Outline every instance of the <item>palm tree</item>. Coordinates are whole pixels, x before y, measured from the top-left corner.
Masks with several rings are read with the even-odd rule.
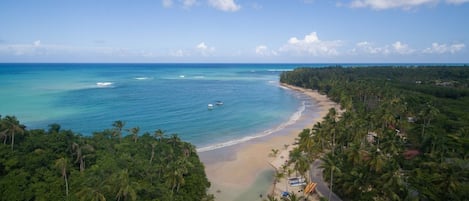
[[[279,153],[279,150],[277,149],[271,149],[271,152],[269,153],[269,157],[276,158]]]
[[[129,130],[132,136],[132,139],[133,137],[135,143],[137,143],[138,138],[138,134],[140,130],[140,128],[138,127],[134,127]]]
[[[23,134],[24,132],[25,126],[20,124],[20,123],[15,116],[6,116],[5,118],[4,116],[2,123],[5,125],[2,127],[5,127],[6,134],[11,136],[11,148],[13,151],[14,146],[15,136],[15,134]],[[4,140],[5,143],[7,141],[5,140]],[[6,137],[4,138],[6,139]]]
[[[155,140],[156,139],[159,141],[164,138],[164,131],[160,129],[157,129],[154,133]]]
[[[284,172],[274,167],[275,171],[274,177],[273,186],[271,194],[273,197],[275,194],[276,184],[285,176]]]
[[[170,140],[169,138],[169,143],[171,143],[173,147],[173,148],[177,146],[181,141],[177,134],[172,134]]]
[[[4,129],[6,130],[0,131],[0,138],[4,139],[3,140],[3,142],[5,145],[8,137],[7,133],[9,131],[7,130],[9,129]]]
[[[76,195],[80,201],[106,201],[106,198],[103,193],[100,192],[99,189],[93,187],[89,187],[85,186],[87,187],[81,187],[80,191],[77,192]]]
[[[68,183],[67,172],[68,160],[66,158],[62,157],[55,161],[55,168],[56,166],[59,170],[60,169],[62,176],[63,177],[65,182],[66,195],[68,198],[69,192],[69,188]]]
[[[115,183],[117,188],[117,192],[116,197],[117,201],[124,200],[122,201],[128,200],[129,197],[132,201],[138,200],[137,199],[137,195],[135,187],[137,186],[137,182],[131,182],[129,176],[128,169],[123,169],[123,170],[116,174],[113,178],[113,183]]]
[[[433,106],[429,103],[428,102],[420,112],[419,115],[422,120],[422,139],[425,135],[425,128],[430,126],[431,121],[439,114],[439,110]]]
[[[173,193],[175,189],[176,191],[177,192],[178,192],[181,186],[185,184],[185,182],[184,175],[188,173],[189,172],[189,168],[193,167],[193,164],[189,162],[185,156],[179,158],[175,161],[169,163],[168,166],[166,178],[167,178],[166,183],[166,184],[170,186]]]
[[[309,156],[300,150],[299,147],[296,147],[290,152],[289,157],[290,159],[288,163],[290,164],[294,164],[294,170],[298,173],[304,177],[309,168],[310,164],[311,160],[310,162]]]
[[[152,148],[151,153],[150,162],[149,160],[150,165],[151,165],[154,158],[155,152],[155,147],[156,147],[158,142],[152,142],[151,145]]]
[[[122,132],[124,125],[125,127],[125,122],[124,122],[120,120],[116,121],[111,125],[115,128],[114,129],[113,136],[117,136],[119,139],[120,142],[122,138]]]
[[[327,153],[322,159],[323,160],[323,164],[319,167],[324,168],[325,173],[326,172],[329,171],[330,173],[330,191],[328,196],[328,200],[330,200],[332,195],[333,189],[333,173],[336,172],[340,172],[342,171],[338,168],[336,159],[331,153]]]
[[[195,149],[194,145],[193,145],[189,143],[183,142],[181,147],[185,157],[189,157],[192,153],[196,153],[196,149]]]
[[[49,128],[48,133],[59,133],[59,132],[61,128],[61,126],[59,124],[55,123],[51,124],[48,125]]]
[[[72,142],[72,149],[73,153],[76,157],[75,163],[79,163],[80,171],[81,172],[83,172],[85,169],[85,159],[87,155],[89,155],[90,152],[94,152],[94,148],[91,145],[87,144],[83,145],[79,145],[79,144],[74,142],[73,144]]]

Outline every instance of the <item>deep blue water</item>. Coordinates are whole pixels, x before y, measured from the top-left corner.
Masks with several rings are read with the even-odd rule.
[[[52,123],[60,123],[63,129],[71,129],[76,132],[86,135],[112,127],[112,123],[117,120],[126,121],[126,128],[139,126],[142,132],[153,132],[157,129],[163,129],[168,135],[176,133],[183,139],[191,142],[198,146],[201,151],[234,144],[281,131],[304,117],[311,118],[315,111],[314,103],[302,95],[279,86],[279,74],[283,71],[305,66],[322,67],[332,64],[123,64],[0,64],[0,115],[14,115],[29,128],[45,128]],[[344,66],[382,66],[391,64],[340,64]],[[207,104],[215,104],[216,101],[224,101],[223,106],[215,106],[213,110],[207,110]],[[393,64],[403,66],[411,66],[420,64]]]
[[[101,131],[112,126],[113,121],[120,120],[126,122],[126,128],[139,126],[142,133],[162,129],[168,134],[177,133],[182,139],[190,141],[200,147],[215,145],[222,146],[248,140],[253,136],[267,135],[298,120],[299,114],[305,111],[305,99],[291,90],[280,87],[278,83],[280,71],[289,70],[302,65],[292,64],[0,64],[0,115],[14,115],[29,128],[47,128],[48,123],[61,123],[63,129],[70,129],[84,135],[91,135],[93,131]],[[213,110],[208,110],[207,105],[217,101],[223,101],[223,106],[215,106]]]

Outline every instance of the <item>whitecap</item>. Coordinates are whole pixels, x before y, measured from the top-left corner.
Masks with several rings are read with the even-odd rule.
[[[146,80],[151,79],[151,77],[135,77],[136,80]]]
[[[197,152],[203,152],[210,151],[222,148],[236,145],[245,142],[255,139],[268,136],[279,131],[280,131],[288,126],[292,125],[298,121],[301,117],[306,109],[306,101],[302,101],[302,104],[295,113],[291,115],[288,121],[283,123],[272,129],[268,129],[260,133],[251,136],[247,136],[239,139],[236,139],[225,142],[220,143],[207,146],[199,148],[196,148]]]
[[[181,75],[178,77],[183,78],[185,77],[185,75]]]
[[[105,87],[112,87],[113,83],[114,82],[97,82],[96,85],[98,87],[104,88]]]

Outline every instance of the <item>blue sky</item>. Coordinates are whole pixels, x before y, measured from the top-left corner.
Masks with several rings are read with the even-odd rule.
[[[251,0],[98,0],[1,0],[0,5],[0,62],[257,62],[338,63],[388,62],[396,63],[423,62],[427,63],[442,62],[469,63],[469,0]]]

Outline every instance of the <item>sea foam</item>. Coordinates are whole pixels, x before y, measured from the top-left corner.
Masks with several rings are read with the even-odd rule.
[[[147,80],[152,79],[152,77],[135,77],[136,80]]]
[[[112,82],[98,82],[97,81],[96,86],[101,88],[112,87],[114,83]]]
[[[295,124],[301,117],[303,113],[306,109],[306,101],[302,101],[301,105],[295,113],[290,116],[289,120],[283,123],[272,129],[269,129],[257,134],[245,137],[224,142],[211,145],[199,148],[196,148],[197,152],[204,152],[218,149],[226,147],[232,146],[245,142],[255,139],[265,137],[271,135],[284,129],[288,126]]]

